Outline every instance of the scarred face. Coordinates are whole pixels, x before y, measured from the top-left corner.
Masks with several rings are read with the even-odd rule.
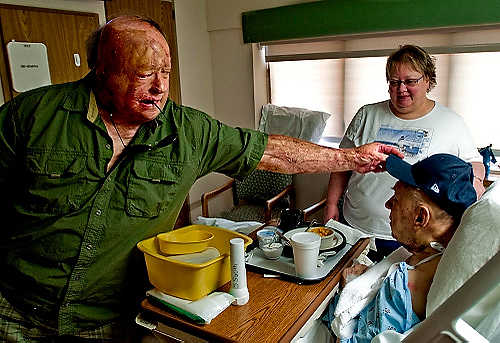
[[[389,90],[391,106],[396,115],[399,114],[409,114],[422,112],[427,103],[427,90],[429,87],[429,80],[420,72],[415,71],[412,67],[406,64],[400,64],[392,72],[390,76],[390,80],[400,80],[404,81],[409,80],[416,80],[422,77],[415,86],[408,86],[401,83],[396,86],[389,85]]]
[[[168,98],[171,63],[169,48],[165,38],[155,29],[147,23],[135,21],[131,23],[122,20],[116,23],[111,23],[110,32],[103,32],[99,48],[99,60],[96,73],[99,81],[103,82],[98,86],[98,98],[113,115],[118,120],[122,122],[126,121],[129,125],[140,124],[154,119],[159,112],[156,106],[163,108]]]
[[[393,186],[394,191],[394,195],[385,203],[385,207],[390,210],[390,224],[393,237],[404,246],[410,249],[415,246],[414,224],[415,202],[410,193],[410,188],[406,185],[399,181]]]

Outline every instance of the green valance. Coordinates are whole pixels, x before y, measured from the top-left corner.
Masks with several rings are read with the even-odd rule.
[[[245,43],[251,43],[290,39],[311,38],[323,36],[397,31],[406,30],[500,24],[500,0],[327,0],[279,7],[246,12],[242,15],[243,38]]]

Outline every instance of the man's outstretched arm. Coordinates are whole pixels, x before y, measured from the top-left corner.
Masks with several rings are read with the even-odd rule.
[[[388,154],[395,154],[402,157],[402,154],[395,148],[379,143],[372,143],[349,149],[338,149],[320,146],[309,142],[286,136],[278,135],[270,135],[262,158],[257,168],[277,172],[290,174],[311,173],[327,173],[354,170],[360,173],[364,173],[372,171],[377,172],[385,170],[385,161]]]

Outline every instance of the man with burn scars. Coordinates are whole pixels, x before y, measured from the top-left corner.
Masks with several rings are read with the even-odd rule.
[[[168,98],[171,63],[169,47],[157,24],[143,18],[128,16],[115,18],[97,31],[88,42],[88,61],[91,71],[83,80],[40,88],[21,94],[0,108],[0,184],[4,192],[0,211],[5,221],[13,224],[3,228],[0,252],[0,263],[5,277],[0,280],[0,338],[12,342],[68,341],[77,337],[81,341],[103,341],[134,342],[132,319],[147,286],[143,256],[136,248],[137,242],[172,228],[186,196],[197,178],[215,171],[234,177],[244,177],[256,168],[285,173],[313,173],[355,170],[359,172],[383,171],[387,154],[399,152],[395,149],[376,143],[349,149],[335,149],[322,147],[290,137],[269,135],[249,129],[228,127],[200,111],[176,104]]]

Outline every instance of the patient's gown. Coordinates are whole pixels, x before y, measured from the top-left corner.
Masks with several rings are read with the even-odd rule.
[[[404,333],[412,327],[421,321],[412,309],[411,294],[408,285],[408,268],[413,269],[404,262],[400,262],[398,267],[383,281],[382,285],[374,299],[360,312],[357,318],[357,324],[352,337],[348,339],[342,339],[341,343],[369,343],[374,336],[386,330],[393,330],[400,333]],[[330,305],[329,312],[331,316],[328,321],[330,324],[335,308],[337,298]]]

